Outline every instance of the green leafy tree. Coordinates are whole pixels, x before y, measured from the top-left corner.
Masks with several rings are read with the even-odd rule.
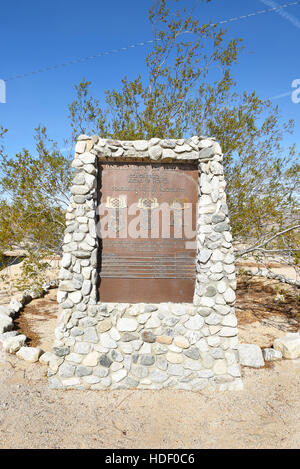
[[[228,201],[238,257],[255,256],[255,260],[266,263],[271,255],[276,255],[277,261],[287,263],[296,267],[299,259],[299,156],[294,145],[284,149],[283,142],[286,133],[293,133],[294,121],[283,122],[278,107],[274,107],[270,101],[260,99],[253,90],[241,94],[236,92],[236,84],[232,76],[232,67],[237,61],[238,55],[243,47],[241,39],[227,39],[227,31],[212,23],[204,25],[193,17],[193,9],[189,12],[186,7],[170,11],[169,5],[174,4],[165,0],[154,0],[149,12],[149,19],[153,27],[154,47],[146,58],[148,74],[129,80],[123,77],[120,90],[106,90],[105,106],[101,107],[98,101],[89,94],[89,82],[84,80],[76,87],[77,97],[69,108],[74,138],[79,133],[95,133],[101,136],[127,140],[157,137],[162,138],[182,138],[193,134],[213,136],[221,143],[225,157],[224,161],[227,180]]]
[[[214,136],[222,144],[227,181],[228,200],[238,256],[256,256],[257,260],[267,262],[271,255],[283,256],[283,261],[297,267],[299,256],[299,155],[294,144],[289,149],[283,146],[285,134],[293,131],[294,121],[283,123],[279,110],[268,101],[260,99],[253,90],[239,94],[233,76],[233,68],[243,47],[241,38],[229,38],[227,31],[215,23],[204,24],[195,16],[196,7],[211,0],[196,1],[191,8],[191,2],[186,0],[153,0],[148,16],[153,30],[153,47],[146,58],[147,73],[141,74],[130,80],[124,76],[119,89],[106,90],[104,104],[100,104],[100,96],[96,98],[90,95],[90,82],[84,79],[76,88],[76,97],[69,107],[71,130],[70,146],[74,143],[79,134],[85,133],[125,140],[159,138],[185,138],[194,134]],[[0,231],[0,247],[7,245],[8,238],[20,243],[26,242],[45,252],[51,250],[57,252],[62,238],[63,216],[62,206],[65,201],[69,184],[69,161],[59,153],[54,142],[49,142],[45,129],[38,128],[36,139],[38,158],[34,158],[25,150],[14,159],[2,158],[2,189],[10,198],[3,201],[2,214],[6,209],[16,213],[6,224],[4,218]],[[52,234],[47,237],[47,230]]]
[[[9,250],[21,250],[27,252],[27,258],[23,266],[22,287],[32,284],[41,284],[45,280],[42,274],[49,265],[41,260],[46,257],[60,255],[65,221],[65,209],[68,203],[69,194],[68,193],[71,181],[70,161],[62,155],[57,148],[57,144],[48,138],[45,128],[39,126],[36,130],[35,136],[36,144],[36,155],[32,156],[26,149],[17,154],[15,158],[10,158],[2,153],[0,167],[2,200],[0,202],[0,253]]]

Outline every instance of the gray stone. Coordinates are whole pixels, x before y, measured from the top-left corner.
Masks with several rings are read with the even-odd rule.
[[[166,359],[164,357],[158,356],[156,360],[156,364],[158,368],[164,371],[166,371],[168,367],[168,363]]]
[[[189,349],[185,350],[184,350],[183,354],[192,359],[196,360],[200,358],[200,353],[198,348],[196,347],[190,347]]]
[[[219,213],[212,216],[212,221],[215,225],[216,224],[220,223],[224,221],[226,217],[226,215],[222,213]]]
[[[141,355],[140,361],[141,365],[150,366],[154,364],[155,362],[155,357],[153,355],[143,354],[145,355]]]
[[[56,347],[54,346],[52,350],[56,356],[61,357],[68,355],[70,351],[70,348],[67,346],[60,347]]]
[[[128,388],[134,388],[138,386],[139,382],[139,381],[136,380],[131,377],[127,377],[125,381],[126,386],[128,386]]]
[[[81,329],[77,327],[73,327],[73,329],[71,331],[71,335],[74,337],[80,336],[84,334],[84,331]]]
[[[103,366],[104,367],[109,368],[113,362],[112,361],[108,355],[102,355],[99,360],[99,364]]]
[[[219,223],[215,225],[214,225],[213,229],[217,232],[222,232],[229,231],[230,229],[230,228],[229,224],[225,222],[220,222],[222,223]]]
[[[210,286],[208,287],[207,288],[205,292],[205,296],[210,297],[214,297],[217,293],[216,289],[214,287]]]
[[[123,360],[123,356],[120,352],[116,350],[112,350],[111,355],[112,360],[118,362],[122,362]]]
[[[203,159],[204,160],[212,158],[215,154],[213,147],[203,148],[199,153],[199,159]]]
[[[58,373],[60,377],[65,378],[73,377],[75,372],[75,366],[70,364],[66,362],[64,362],[60,367]]]
[[[92,374],[92,368],[84,366],[78,366],[76,369],[75,375],[79,377],[87,376]]]
[[[120,340],[124,342],[128,342],[132,341],[137,340],[139,339],[139,335],[128,332],[123,334],[122,335]]]

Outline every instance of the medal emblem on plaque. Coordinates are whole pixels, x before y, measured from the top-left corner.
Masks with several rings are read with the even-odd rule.
[[[172,211],[172,215],[170,225],[178,228],[182,227],[184,222],[183,217],[183,211],[188,203],[190,201],[186,198],[175,198],[177,199],[173,199],[169,202],[170,208]]]
[[[141,210],[141,219],[140,224],[141,230],[145,231],[149,232],[148,231],[151,227],[151,210],[152,210],[159,207],[159,204],[157,198],[153,197],[149,198],[140,198],[138,202],[138,206]]]
[[[126,195],[122,195],[118,197],[107,197],[106,208],[108,208],[109,216],[108,227],[110,231],[114,233],[118,233],[123,230],[126,226],[125,215],[126,217],[126,211],[121,209],[127,208],[127,200]]]

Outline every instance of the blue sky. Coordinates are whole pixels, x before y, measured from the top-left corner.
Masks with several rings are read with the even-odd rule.
[[[75,0],[43,2],[35,0],[21,1],[1,2],[0,13],[0,79],[6,79],[10,77],[102,52],[152,39],[151,28],[147,18],[147,12],[152,0],[87,0],[83,2]],[[43,73],[7,81],[6,104],[0,103],[0,123],[9,129],[6,139],[6,150],[11,156],[25,147],[30,150],[34,149],[33,130],[40,123],[47,127],[49,135],[63,145],[63,140],[70,135],[67,119],[67,105],[74,99],[74,85],[84,77],[92,82],[92,93],[102,101],[106,89],[119,87],[121,78],[126,74],[130,79],[145,71],[144,59],[151,46],[143,46]],[[300,27],[300,3],[281,11],[298,19],[298,23],[283,17],[275,12],[258,15],[226,24],[230,37],[242,37],[246,48],[232,72],[240,90],[255,90],[261,96],[267,98],[277,96],[292,91],[291,84],[293,80],[300,79],[300,56],[299,51]],[[207,5],[199,4],[194,14],[205,23],[211,20],[216,22],[270,8],[270,0],[213,0]],[[300,142],[300,104],[294,104],[290,96],[274,100],[286,119],[294,118],[297,123],[293,139],[287,138],[286,143]],[[275,0],[281,5],[292,2],[288,0]]]

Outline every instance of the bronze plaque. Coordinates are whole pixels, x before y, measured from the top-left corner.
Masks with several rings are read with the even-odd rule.
[[[176,302],[192,302],[194,293],[196,248],[196,210],[198,191],[198,169],[193,165],[184,164],[108,163],[99,165],[99,178],[98,185],[99,191],[98,226],[101,232],[99,264],[100,281],[99,288],[99,300],[104,302],[145,303]]]

